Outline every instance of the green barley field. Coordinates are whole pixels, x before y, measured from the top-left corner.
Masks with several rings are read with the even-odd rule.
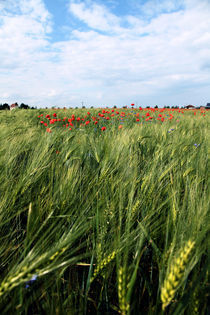
[[[133,108],[109,110],[88,109],[48,110],[50,109],[1,111],[0,116],[0,314],[28,314],[33,315],[76,314],[191,314],[207,314],[210,310],[208,303],[210,261],[208,256],[209,240],[209,184],[208,179],[209,113],[189,110],[181,111],[142,110]]]

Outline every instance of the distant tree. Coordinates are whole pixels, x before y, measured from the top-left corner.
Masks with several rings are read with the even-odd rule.
[[[10,110],[10,106],[6,103],[2,104],[4,105],[0,105],[0,110]]]
[[[150,106],[145,107],[148,108],[150,108]]]
[[[158,104],[157,106],[156,104],[154,108],[158,108]]]
[[[91,106],[90,108],[93,109],[95,107]]]
[[[77,105],[75,108],[76,109],[78,109]]]
[[[83,104],[82,108],[85,109],[86,108]]]
[[[116,104],[115,106],[114,104],[113,108],[117,108]]]
[[[21,102],[20,109],[29,109],[30,108],[29,105],[22,103]]]

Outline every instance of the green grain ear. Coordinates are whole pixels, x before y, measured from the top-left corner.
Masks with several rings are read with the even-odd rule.
[[[171,265],[170,267],[170,271],[167,277],[165,278],[163,286],[161,289],[161,294],[162,308],[164,311],[166,307],[170,304],[174,297],[183,279],[185,270],[187,267],[189,261],[190,255],[195,245],[194,241],[189,240],[185,246],[180,252],[179,255]]]

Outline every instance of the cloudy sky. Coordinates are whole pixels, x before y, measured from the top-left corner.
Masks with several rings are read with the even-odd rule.
[[[210,0],[79,0],[0,0],[0,103],[23,102],[32,106],[81,106],[82,102],[86,106],[121,106],[133,103],[144,106],[183,105],[190,104],[201,105],[210,102]]]

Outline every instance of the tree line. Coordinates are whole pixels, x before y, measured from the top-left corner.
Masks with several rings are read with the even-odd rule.
[[[22,103],[21,103],[19,107],[18,103],[13,103],[18,107],[16,108],[23,109],[37,109],[34,107],[30,107],[29,105]],[[3,103],[5,104],[0,104],[0,110],[10,110],[10,105],[7,103]]]

